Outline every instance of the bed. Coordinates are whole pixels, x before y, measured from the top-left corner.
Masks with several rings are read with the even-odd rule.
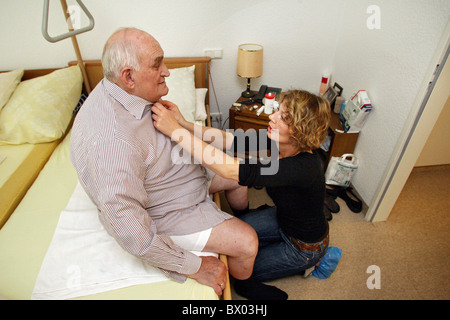
[[[19,203],[57,146],[61,141],[69,125],[73,110],[80,98],[82,82],[81,73],[76,68],[62,70],[52,69],[24,70],[19,69],[8,72],[1,72],[0,77],[0,206],[0,228],[2,227]],[[47,112],[48,117],[40,120],[39,124],[48,125],[48,121],[58,118],[59,123],[52,123],[53,129],[45,132],[33,125],[37,123],[33,118],[41,103],[31,103],[35,96],[36,90],[45,91],[48,103],[41,115]],[[27,106],[28,113],[24,116],[19,105]],[[17,121],[20,130],[9,126],[10,122],[15,126]],[[55,108],[61,112],[54,118],[53,114]],[[29,131],[23,128],[29,125]],[[62,92],[62,85],[64,85],[64,92]],[[55,87],[55,81],[59,83]],[[65,81],[59,80],[63,77]],[[55,75],[53,71],[58,71]]]
[[[62,220],[71,205],[79,186],[76,173],[70,161],[70,130],[54,150],[49,159],[24,197],[0,231],[0,296],[9,299],[54,299],[52,292],[43,292],[36,294],[39,280],[53,249],[53,240],[57,235]],[[223,296],[219,298],[210,287],[202,285],[189,278],[183,284],[155,276],[155,281],[130,282],[126,285],[112,286],[105,285],[97,291],[91,290],[89,294],[64,294],[57,296],[64,299],[213,299],[231,300],[229,277]],[[193,74],[195,93],[191,97],[195,105],[194,109],[180,108],[186,118],[210,125],[208,81],[210,57],[198,58],[165,58],[164,62],[172,72],[167,83],[172,92],[171,100],[177,102],[177,94],[182,95],[186,101],[186,91],[171,90],[180,77],[184,77],[183,73]],[[92,88],[103,78],[100,60],[85,61],[85,67]],[[76,286],[80,270],[75,264],[66,268],[67,278],[54,281],[65,281],[66,287]],[[197,106],[203,102],[205,107],[201,110],[197,110]],[[220,206],[219,195],[213,195],[216,202]],[[223,262],[227,263],[226,256],[219,256]],[[70,62],[69,67],[76,66],[76,62]],[[66,259],[58,256],[54,259]]]

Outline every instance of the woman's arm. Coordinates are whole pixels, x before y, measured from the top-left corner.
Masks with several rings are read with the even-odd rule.
[[[205,167],[212,170],[224,178],[231,179],[239,181],[239,160],[229,156],[213,146],[213,144],[209,144],[203,141],[194,135],[195,127],[188,126],[194,131],[192,131],[184,127],[174,115],[169,108],[165,107],[163,103],[155,103],[151,109],[153,113],[152,116],[155,128],[164,134],[169,137],[190,154]]]
[[[221,130],[216,128],[199,125],[193,123],[188,121],[183,117],[176,104],[169,101],[162,100],[158,102],[163,105],[166,109],[170,110],[174,117],[181,126],[186,129],[200,139],[212,145],[217,148],[224,150],[230,149],[233,142],[234,137],[232,133]]]

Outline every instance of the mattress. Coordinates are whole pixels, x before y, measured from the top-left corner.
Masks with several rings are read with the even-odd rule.
[[[10,215],[14,210],[45,164],[60,141],[60,139],[49,143],[12,145],[0,145],[0,156],[5,158],[0,164],[0,229],[7,220]]]
[[[77,185],[77,175],[70,161],[70,132],[63,141],[59,144],[27,193],[7,222],[0,231],[0,296],[9,299],[30,299],[48,248],[52,241],[61,213],[67,205]],[[76,299],[219,299],[213,289],[188,278],[186,282],[181,284],[170,280],[166,280],[153,283],[135,285],[75,298]]]

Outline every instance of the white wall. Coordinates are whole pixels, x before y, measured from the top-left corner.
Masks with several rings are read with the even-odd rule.
[[[352,182],[365,201],[370,205],[398,139],[407,119],[441,36],[449,19],[450,1],[424,1],[420,0],[398,1],[389,1],[351,0],[346,2],[339,38],[337,43],[334,73],[335,78],[344,88],[344,94],[347,98],[359,89],[366,89],[374,105],[374,109],[360,134],[355,153],[360,160],[360,167]],[[381,28],[371,30],[367,28],[366,22],[370,14],[365,14],[368,5],[377,4],[380,8]]]
[[[354,184],[366,203],[370,203],[403,126],[450,13],[450,1],[446,0],[381,0],[377,1],[359,0],[188,0],[120,0],[83,0],[97,23],[91,32],[77,36],[83,59],[100,59],[104,42],[113,31],[122,26],[133,26],[146,30],[159,40],[167,56],[199,56],[208,48],[223,48],[223,59],[212,61],[212,77],[219,107],[227,119],[229,107],[245,88],[246,80],[235,76],[237,48],[240,43],[258,43],[264,46],[264,75],[252,81],[252,88],[257,89],[262,84],[290,88],[301,88],[317,92],[322,70],[332,69],[332,79],[344,86],[344,95],[347,99],[354,90],[367,89],[375,107],[361,134],[355,154],[361,159],[361,166],[355,177]],[[49,43],[41,36],[41,18],[44,1],[30,0],[0,0],[0,71],[20,67],[31,68],[60,67],[75,59],[71,40]],[[55,35],[66,31],[59,1],[50,1],[49,34]],[[377,4],[381,10],[381,30],[367,30],[366,21],[370,14],[366,13],[367,6]],[[211,112],[217,112],[218,106],[211,95]],[[88,23],[82,19],[82,27]],[[76,1],[68,0],[69,5]]]

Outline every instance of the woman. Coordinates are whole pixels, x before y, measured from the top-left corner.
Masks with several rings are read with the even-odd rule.
[[[328,102],[323,98],[302,90],[293,90],[280,94],[280,109],[269,117],[270,121],[267,133],[268,138],[276,142],[279,152],[276,165],[269,163],[242,161],[212,149],[205,141],[201,142],[192,133],[204,134],[209,128],[198,129],[192,124],[185,121],[174,104],[164,101],[156,104],[152,107],[154,123],[156,128],[173,139],[185,150],[189,152],[206,167],[214,171],[222,177],[237,180],[241,185],[252,186],[265,186],[268,194],[274,202],[274,207],[248,213],[240,217],[254,228],[258,235],[259,249],[251,278],[243,281],[236,281],[235,290],[241,295],[250,299],[269,298],[270,293],[281,299],[280,292],[263,285],[262,282],[297,274],[318,264],[328,248],[328,223],[324,216],[323,207],[325,192],[325,180],[320,158],[316,151],[326,138],[330,116],[330,107]],[[217,139],[218,135],[216,131],[208,136],[215,136],[215,147],[230,147],[230,134],[217,129],[211,129],[221,131],[222,139]],[[268,174],[262,172],[269,167],[278,169]]]

